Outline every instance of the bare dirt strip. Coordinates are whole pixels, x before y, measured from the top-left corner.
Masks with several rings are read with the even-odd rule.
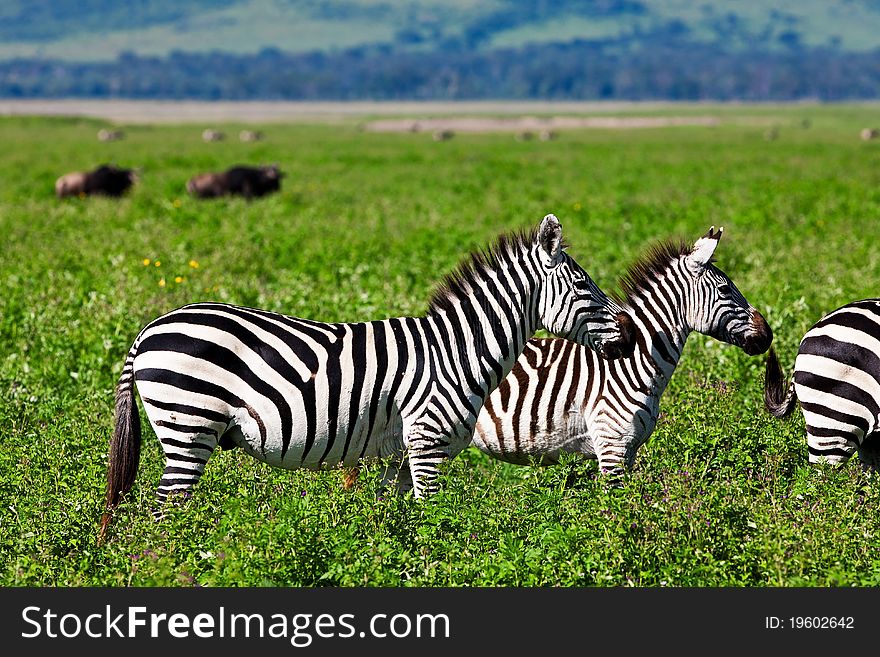
[[[308,120],[328,121],[382,117],[425,117],[428,121],[450,116],[483,117],[488,126],[496,116],[520,117],[534,115],[536,122],[541,115],[627,114],[662,110],[700,108],[699,104],[603,102],[483,101],[440,102],[225,102],[130,100],[77,100],[0,99],[0,116],[24,115],[53,116],[84,116],[122,123],[201,123],[206,121],[277,122]],[[382,130],[409,129],[409,125],[382,123],[373,129]],[[597,127],[613,127],[608,118],[595,117]],[[706,122],[706,117],[681,117],[674,120]],[[655,125],[659,118],[649,119],[649,124]]]
[[[720,123],[719,118],[706,116],[674,116],[640,117],[615,116],[589,117],[553,116],[547,117],[524,116],[508,118],[474,117],[454,117],[423,119],[398,119],[376,120],[365,124],[364,129],[377,132],[412,132],[450,130],[457,132],[538,132],[561,129],[592,128],[617,129],[650,128],[673,126],[714,126]]]
[[[756,126],[775,126],[782,120],[777,111],[800,104],[772,104],[677,102],[510,101],[371,101],[332,102],[248,101],[189,101],[57,99],[0,99],[0,116],[53,116],[93,118],[120,125],[155,124],[199,124],[210,127],[222,123],[256,124],[285,123],[325,123],[354,126],[369,132],[424,132],[450,136],[456,132],[467,133],[512,132],[527,137],[538,134],[543,139],[560,130],[575,129],[611,129],[622,130],[676,126],[715,126],[721,123]]]

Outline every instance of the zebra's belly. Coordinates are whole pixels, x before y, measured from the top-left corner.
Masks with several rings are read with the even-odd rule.
[[[479,417],[472,444],[480,450],[500,460],[521,465],[549,465],[557,463],[562,452],[582,455],[586,458],[596,458],[590,437],[581,427],[566,426],[559,421],[550,428],[543,426],[534,426],[528,421],[515,423],[511,417],[499,417],[499,423],[494,422],[484,410]]]
[[[380,459],[401,455],[403,451],[402,424],[399,416],[370,421],[368,417],[358,417],[351,426],[330,426],[327,422],[314,426],[314,432],[308,431],[309,423],[304,417],[300,423],[294,422],[293,432],[287,439],[277,427],[267,427],[265,441],[260,429],[250,417],[242,417],[243,413],[235,413],[235,417],[224,436],[251,456],[272,466],[287,469],[305,468],[315,470],[323,469],[341,464],[351,466],[364,459]]]

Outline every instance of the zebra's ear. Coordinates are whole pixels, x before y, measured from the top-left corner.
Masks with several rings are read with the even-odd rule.
[[[716,231],[713,225],[706,234],[695,242],[693,249],[688,258],[690,262],[700,267],[704,267],[710,263],[715,250],[721,238],[723,231],[723,226]]]
[[[537,238],[540,248],[551,263],[555,262],[561,252],[562,240],[562,225],[554,214],[547,214],[543,219],[538,230]]]

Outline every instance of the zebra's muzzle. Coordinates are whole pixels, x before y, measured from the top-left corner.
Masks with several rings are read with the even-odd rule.
[[[753,310],[751,320],[751,331],[745,335],[742,346],[743,350],[750,356],[758,355],[766,352],[772,343],[773,335],[772,331],[768,324],[761,314]]]
[[[601,355],[605,358],[611,360],[628,357],[632,355],[634,350],[636,333],[633,321],[629,315],[625,312],[619,312],[616,318],[619,336],[616,340],[609,340],[604,342],[601,351]]]

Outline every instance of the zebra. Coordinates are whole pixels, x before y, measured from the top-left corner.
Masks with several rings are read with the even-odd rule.
[[[555,464],[563,451],[598,460],[600,471],[619,483],[619,476],[634,465],[637,449],[650,438],[659,415],[659,401],[677,365],[689,334],[696,331],[741,348],[750,356],[768,351],[773,333],[762,315],[749,303],[727,275],[713,265],[713,255],[723,232],[713,227],[692,245],[671,240],[660,241],[630,267],[620,284],[626,298],[619,299],[635,323],[636,343],[632,356],[617,360],[602,360],[573,342],[557,339],[531,339],[509,374],[487,399],[479,417],[472,445],[495,458],[517,464]]]
[[[880,299],[869,298],[844,305],[825,316],[809,329],[800,342],[791,383],[786,383],[775,349],[769,352],[765,370],[765,406],[770,414],[779,419],[790,416],[798,400],[805,420],[809,460],[812,465],[822,462],[841,466],[857,451],[863,469],[874,472],[880,468],[880,345]]]
[[[156,494],[160,507],[170,493],[186,492],[198,482],[214,449],[240,447],[249,455],[274,467],[319,469],[378,458],[388,461],[381,485],[396,481],[398,492],[412,491],[417,499],[430,495],[437,489],[438,465],[469,445],[480,407],[488,394],[502,381],[533,333],[540,327],[590,347],[610,358],[626,356],[634,347],[631,318],[603,292],[564,249],[561,223],[549,213],[536,229],[503,234],[485,251],[472,252],[433,292],[426,315],[357,323],[323,323],[262,310],[209,302],[186,305],[150,322],[137,336],[125,360],[116,391],[115,426],[110,442],[105,508],[99,537],[103,537],[112,511],[134,484],[139,459],[140,423],[135,397],[135,386],[167,460]]]

